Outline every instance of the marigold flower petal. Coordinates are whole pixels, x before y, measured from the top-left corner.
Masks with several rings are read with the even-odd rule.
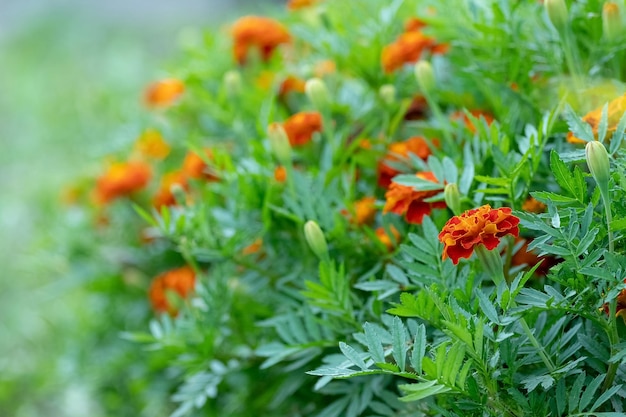
[[[285,27],[277,21],[269,18],[256,16],[244,16],[235,22],[232,28],[232,34],[234,42],[233,49],[233,53],[236,60],[239,64],[245,64],[249,50],[256,47],[259,50],[262,60],[268,61],[274,51],[280,44],[289,43],[291,40],[291,36]]]
[[[171,306],[167,298],[167,291],[172,291],[176,293],[182,298],[186,298],[194,291],[196,275],[193,269],[188,266],[174,269],[165,272],[154,278],[149,290],[149,297],[154,310],[158,312],[167,312],[174,317],[178,313],[174,306]]]
[[[314,133],[322,131],[322,115],[318,112],[301,112],[295,114],[286,120],[282,125],[288,137],[289,141],[292,146],[300,146],[304,145],[310,141]]]

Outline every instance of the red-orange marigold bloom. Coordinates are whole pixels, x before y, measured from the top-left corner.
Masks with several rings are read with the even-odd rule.
[[[621,316],[626,325],[626,289],[622,289],[618,295],[617,298],[616,313],[616,317]],[[604,304],[604,310],[607,315],[609,314],[609,304]],[[626,279],[624,279],[624,283],[626,283]]]
[[[424,50],[429,49],[436,45],[433,38],[425,35],[419,31],[410,31],[400,35],[396,41],[384,47],[381,56],[382,65],[385,73],[391,73],[400,68],[405,64],[417,62],[420,58]]]
[[[318,2],[320,0],[289,0],[287,4],[288,11],[289,10],[297,10],[311,6]]]
[[[244,248],[242,250],[242,254],[245,255],[250,255],[258,253],[262,248],[263,242],[264,241],[260,238],[256,238],[253,242]]]
[[[265,61],[269,60],[273,52],[280,44],[289,43],[291,39],[290,34],[284,26],[275,20],[269,18],[256,16],[244,16],[235,22],[232,28],[232,34],[234,41],[233,53],[236,60],[239,64],[244,64],[250,48],[255,47],[259,50],[262,59]]]
[[[173,78],[167,78],[150,84],[145,91],[144,96],[144,101],[148,107],[158,108],[167,107],[175,103],[180,96],[184,93],[185,87],[181,80]]]
[[[389,145],[387,154],[382,161],[380,161],[377,168],[378,174],[378,183],[381,187],[386,188],[391,184],[392,178],[401,173],[398,170],[386,164],[386,162],[396,162],[408,157],[410,152],[425,161],[432,152],[426,140],[422,137],[412,137],[405,141],[393,143]],[[436,139],[432,139],[432,144],[437,147],[440,142]]]
[[[389,252],[393,251],[396,246],[399,242],[400,238],[400,234],[396,228],[392,224],[389,228],[392,236],[390,236],[383,227],[380,227],[375,230],[375,233],[380,242],[384,244]]]
[[[305,86],[306,82],[300,78],[290,75],[284,79],[279,88],[278,96],[281,98],[285,97],[288,94],[292,92],[303,93],[305,92]]]
[[[158,160],[164,159],[170,152],[170,147],[157,130],[152,129],[148,129],[138,138],[135,144],[135,149],[140,155]]]
[[[346,216],[351,223],[359,226],[366,224],[371,224],[374,220],[376,213],[376,209],[375,205],[376,199],[375,197],[365,197],[361,199],[354,202],[354,215],[344,208],[341,212],[342,215]]]
[[[538,213],[542,213],[546,211],[547,206],[543,203],[537,200],[534,197],[530,196],[523,202],[522,206],[522,210],[526,211],[527,212]]]
[[[443,186],[441,190],[418,191],[411,187],[392,182],[385,196],[387,200],[382,213],[392,212],[399,215],[407,214],[405,217],[408,223],[417,224],[421,224],[424,216],[429,215],[434,208],[446,208],[445,202],[426,202],[424,200],[434,196],[443,191]],[[437,179],[432,172],[421,172],[416,174],[417,177],[436,183]]]
[[[176,292],[181,298],[187,298],[193,292],[195,285],[195,272],[188,266],[183,267],[174,269],[165,272],[154,278],[149,290],[149,297],[154,310],[158,312],[167,312],[174,317],[177,313],[176,308],[169,303],[167,297],[167,291]]]
[[[190,150],[185,157],[183,164],[182,171],[187,178],[199,179],[203,178],[207,180],[216,180],[219,178],[207,171],[208,166],[204,159],[198,154]],[[207,159],[212,160],[213,158],[213,152],[208,148],[204,150]]]
[[[175,184],[179,186],[184,190],[188,189],[187,175],[181,171],[176,171],[165,174],[162,178],[159,188],[153,199],[153,206],[159,210],[162,206],[171,206],[176,205],[176,198],[172,192],[172,188]]]
[[[619,120],[626,111],[626,93],[608,103],[608,109],[607,113],[608,117],[607,136],[610,139],[616,130]],[[603,105],[600,107],[588,113],[581,119],[591,126],[593,134],[597,138],[600,123],[602,116]],[[567,142],[575,144],[583,144],[585,141],[574,136],[573,132],[569,132],[567,136]]]
[[[286,120],[282,125],[288,137],[289,141],[292,146],[300,146],[304,145],[310,141],[314,133],[322,131],[322,115],[318,112],[301,112],[295,114]]]
[[[149,165],[140,161],[132,161],[130,162],[115,163],[109,166],[106,172],[97,179],[95,195],[97,202],[102,204],[107,203],[117,198],[129,195],[145,187],[149,181],[152,175],[152,171]]]
[[[277,166],[274,171],[274,176],[275,180],[281,183],[285,182],[287,178],[287,171],[285,167],[283,166]]]
[[[516,237],[519,235],[519,218],[511,214],[511,208],[492,209],[488,204],[478,208],[467,211],[458,216],[452,217],[446,224],[439,235],[439,239],[444,245],[444,249],[442,259],[451,258],[454,264],[458,264],[460,258],[470,258],[476,246],[482,243],[488,250],[492,250],[498,246],[501,237],[510,234]]]
[[[408,19],[405,23],[404,28],[405,28],[405,32],[418,31],[427,26],[427,23],[421,19],[414,17]]]
[[[462,121],[465,125],[472,133],[476,133],[477,130],[473,123],[463,111],[457,111],[451,114],[451,119],[456,120]],[[483,110],[472,110],[468,112],[474,117],[478,119],[482,116],[486,120],[488,127],[495,120],[493,116],[488,112]]]
[[[526,264],[530,268],[534,267],[537,263],[542,262],[535,272],[536,275],[541,276],[545,276],[548,272],[549,269],[557,263],[556,258],[545,256],[538,256],[535,251],[528,251],[528,247],[532,240],[533,239],[526,239],[518,237],[516,239],[516,243],[523,241],[524,243],[516,253],[511,257],[511,266],[518,266]]]

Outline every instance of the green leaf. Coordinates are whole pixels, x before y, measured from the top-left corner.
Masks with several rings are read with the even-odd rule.
[[[424,325],[421,324],[417,327],[414,341],[411,358],[411,365],[414,369],[417,374],[422,374],[422,362],[425,354],[426,342],[426,330]]]
[[[500,322],[496,308],[494,306],[486,295],[482,291],[478,290],[476,292],[479,302],[480,307],[482,311],[485,315],[491,322],[496,324],[500,324]]]
[[[605,104],[602,109],[601,115],[601,119],[598,128],[598,141],[603,142],[605,142],[608,125],[608,103],[605,103]]]
[[[569,129],[574,135],[576,137],[584,141],[588,142],[594,140],[594,136],[590,125],[584,121],[573,111],[571,107],[567,104],[564,111],[564,116],[567,122]]]
[[[414,384],[399,385],[399,387],[402,391],[410,393],[408,395],[398,398],[402,401],[406,402],[417,401],[428,397],[434,395],[451,391],[451,388],[449,388],[444,385],[439,385],[436,380]]]
[[[365,338],[366,338],[368,350],[374,362],[385,362],[384,350],[380,339],[375,327],[369,323],[365,323],[364,326]]]
[[[579,411],[584,411],[594,397],[595,393],[602,383],[606,375],[602,374],[594,378],[591,383],[588,384],[580,400],[578,408]]]
[[[626,129],[626,113],[625,111],[620,120],[612,137],[609,149],[609,153],[612,155],[619,149],[624,137],[624,133]]]
[[[406,353],[408,349],[407,338],[407,333],[406,329],[404,325],[399,317],[395,316],[392,323],[392,354],[397,365],[401,371],[405,371],[406,357]]]
[[[349,345],[343,342],[339,342],[339,347],[341,351],[353,364],[357,366],[362,370],[367,370],[368,368],[362,358],[362,354],[358,352],[353,348]]]
[[[592,406],[589,411],[593,411],[597,409],[599,407],[605,402],[616,394],[622,387],[622,385],[617,385],[612,387],[606,391],[596,400]],[[600,414],[595,414],[598,415]]]

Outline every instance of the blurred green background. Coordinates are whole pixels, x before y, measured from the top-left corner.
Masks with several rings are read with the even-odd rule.
[[[117,416],[168,415],[167,398],[148,392],[141,378],[147,370],[140,366],[142,348],[120,339],[118,326],[134,324],[130,313],[117,311],[115,307],[127,305],[107,298],[107,293],[84,281],[87,274],[76,274],[63,248],[76,232],[71,226],[81,223],[80,214],[64,208],[60,203],[63,190],[78,179],[96,173],[107,151],[133,140],[136,129],[133,121],[146,116],[139,99],[146,84],[168,74],[162,70],[177,57],[179,40],[187,28],[217,26],[246,11],[268,7],[272,2],[201,0],[109,0],[105,2],[72,0],[2,0],[0,4],[0,417],[49,416],[106,416],[113,409]]]

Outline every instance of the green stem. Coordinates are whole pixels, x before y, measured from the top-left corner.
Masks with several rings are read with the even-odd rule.
[[[451,134],[447,127],[450,124],[448,119],[444,115],[436,100],[434,98],[430,92],[424,90],[424,96],[429,106],[440,126],[443,136],[445,143],[446,144],[440,148],[443,149],[448,149],[449,145],[451,147],[455,145]]]
[[[616,300],[612,300],[610,304],[609,313],[609,328],[607,332],[611,346],[611,356],[617,353],[615,347],[619,342],[619,337],[617,329],[617,321],[615,316],[616,310]],[[617,361],[610,364],[608,368],[606,376],[602,388],[602,392],[608,390],[612,385],[614,381],[617,371],[619,364]]]
[[[520,318],[520,323],[524,331],[529,339],[531,343],[537,350],[542,360],[548,369],[550,373],[555,371],[556,367],[543,348],[533,334],[530,328],[527,323],[523,317]],[[515,306],[515,302],[512,302],[512,305]]]
[[[608,236],[609,244],[609,252],[614,252],[614,239],[613,232],[611,227],[612,219],[610,200],[609,196],[608,185],[605,187],[601,187],[601,194],[605,210],[607,225]]]

